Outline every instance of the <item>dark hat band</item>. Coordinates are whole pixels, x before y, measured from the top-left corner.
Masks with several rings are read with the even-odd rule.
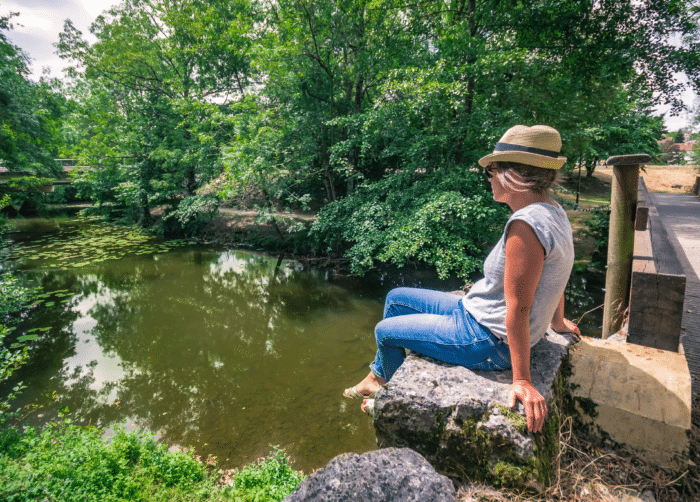
[[[507,152],[511,151],[524,152],[536,154],[545,156],[557,159],[559,156],[559,152],[524,146],[505,143],[498,142],[495,147],[494,152]]]

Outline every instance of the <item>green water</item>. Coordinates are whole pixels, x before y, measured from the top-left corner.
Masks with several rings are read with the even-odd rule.
[[[297,264],[257,253],[199,248],[181,243],[167,247],[114,226],[76,220],[26,220],[17,224],[12,247],[5,249],[4,269],[12,268],[26,284],[39,286],[42,294],[13,333],[40,333],[30,362],[17,377],[28,386],[18,404],[36,403],[42,407],[30,413],[29,423],[47,423],[66,407],[76,422],[97,425],[121,424],[154,432],[168,445],[191,447],[204,458],[215,455],[223,468],[247,464],[268,453],[272,444],[285,447],[296,467],[306,471],[320,467],[340,452],[362,452],[377,448],[371,421],[359,411],[359,402],[342,398],[342,390],[363,378],[374,355],[373,325],[381,318],[383,292],[362,293],[337,283],[325,272],[304,269]]]

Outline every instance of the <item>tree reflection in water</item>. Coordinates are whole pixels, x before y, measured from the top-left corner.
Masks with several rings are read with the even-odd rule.
[[[246,252],[179,251],[162,254],[137,256],[104,263],[87,271],[26,271],[40,281],[44,290],[70,289],[74,294],[69,303],[38,309],[19,328],[51,326],[39,342],[30,365],[18,377],[30,386],[22,399],[45,406],[30,416],[35,423],[54,419],[61,407],[67,406],[79,422],[104,425],[123,422],[154,431],[169,445],[193,446],[199,455],[216,455],[223,466],[235,466],[250,462],[267,453],[271,444],[285,446],[299,469],[317,468],[342,451],[364,452],[375,447],[373,431],[367,418],[341,396],[346,383],[361,379],[374,353],[373,326],[381,318],[381,302],[377,299],[362,299],[324,279],[321,273],[302,269],[289,262]]]

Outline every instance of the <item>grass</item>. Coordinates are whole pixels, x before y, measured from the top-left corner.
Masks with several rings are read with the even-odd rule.
[[[269,457],[240,470],[220,471],[213,469],[213,461],[202,463],[190,451],[169,451],[165,445],[157,443],[151,436],[119,429],[110,442],[102,438],[103,431],[94,427],[81,427],[65,423],[38,429],[29,428],[25,431],[4,427],[0,432],[0,499],[7,502],[16,502],[29,500],[84,501],[190,501],[210,500],[243,502],[248,501],[271,502],[281,500],[294,490],[304,476],[289,467],[288,460],[283,451],[275,448]]]

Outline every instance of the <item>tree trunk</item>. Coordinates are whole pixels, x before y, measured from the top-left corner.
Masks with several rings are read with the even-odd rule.
[[[196,170],[194,165],[189,165],[186,167],[184,188],[185,190],[185,195],[188,196],[194,195],[197,188],[196,181]],[[185,124],[184,139],[189,142],[191,138],[191,134],[189,129],[189,125]]]
[[[282,242],[286,241],[282,232],[274,215],[275,209],[268,194],[267,190],[263,189],[262,193],[265,199],[268,210],[270,213],[270,221],[274,229]]]
[[[476,20],[476,0],[468,0],[468,4],[462,2],[454,19],[454,23],[458,21],[457,17],[461,18],[465,14],[464,10],[466,6],[466,15],[468,20],[469,32],[471,37],[476,37],[478,30],[478,26]],[[464,100],[465,109],[467,117],[467,122],[472,113],[474,97],[475,83],[475,77],[471,76],[467,78],[467,91]],[[457,150],[455,153],[455,164],[461,163],[463,158],[462,151],[468,133],[465,130],[459,137],[457,141]],[[468,65],[472,65],[476,63],[476,58],[472,56],[467,61]]]
[[[594,171],[598,160],[597,158],[590,160],[585,163],[587,174],[586,176],[589,178],[593,176]]]

